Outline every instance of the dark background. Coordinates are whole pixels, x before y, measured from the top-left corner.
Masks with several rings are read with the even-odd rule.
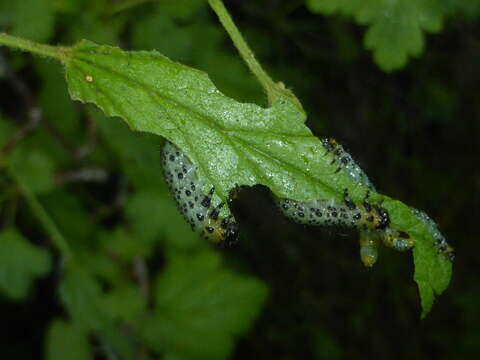
[[[359,259],[356,232],[347,230],[305,227],[293,223],[282,217],[272,203],[268,190],[261,187],[243,190],[233,206],[241,223],[242,241],[232,248],[218,250],[229,264],[263,280],[270,287],[270,295],[252,329],[240,338],[230,359],[468,359],[480,355],[480,291],[478,284],[479,250],[478,234],[480,174],[479,166],[480,106],[480,26],[474,15],[458,14],[447,18],[440,34],[426,35],[425,52],[398,71],[386,74],[373,62],[371,53],[362,47],[365,28],[354,24],[349,17],[311,14],[301,1],[231,1],[225,3],[257,56],[275,79],[282,80],[302,102],[308,115],[308,125],[317,136],[333,136],[354,156],[380,192],[426,211],[437,223],[457,254],[450,287],[438,298],[428,318],[420,321],[420,308],[411,253],[401,254],[381,247],[379,260],[372,270],[364,268]],[[233,46],[222,32],[213,13],[201,7],[190,14],[167,20],[162,16],[154,17],[154,4],[139,5],[112,20],[101,16],[95,26],[85,19],[102,6],[89,3],[82,15],[76,10],[58,15],[49,42],[69,44],[80,38],[116,44],[128,49],[155,49],[175,60],[208,72],[222,91],[236,99],[266,104],[262,91],[237,57]],[[0,351],[21,359],[42,353],[45,329],[51,318],[63,312],[55,296],[59,272],[38,281],[30,298],[22,302],[1,301],[0,308],[4,334]],[[0,111],[19,127],[26,116],[29,101],[43,106],[42,91],[45,69],[56,65],[3,49],[0,53],[18,79],[13,81],[7,77],[0,79]],[[104,167],[108,173],[108,182],[69,184],[70,191],[83,198],[96,198],[95,203],[87,201],[89,208],[105,207],[112,211],[103,221],[110,226],[124,222],[122,205],[116,208],[112,204],[122,186],[122,169]],[[20,202],[20,213],[14,222],[28,234],[38,234]],[[148,265],[162,270],[164,253],[157,249]],[[76,146],[76,139],[68,133],[60,138],[69,146]],[[96,164],[97,157],[83,159],[82,167]],[[76,103],[73,110],[82,115],[82,106]],[[23,83],[28,90],[14,88]],[[74,160],[67,168],[75,168]]]

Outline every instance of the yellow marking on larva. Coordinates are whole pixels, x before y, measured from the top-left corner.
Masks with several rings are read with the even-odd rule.
[[[93,76],[89,75],[86,75],[85,78],[86,81],[89,82],[93,82],[94,78],[93,80]]]

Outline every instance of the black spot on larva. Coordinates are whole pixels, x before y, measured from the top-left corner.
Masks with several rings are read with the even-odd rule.
[[[202,199],[201,204],[202,206],[206,208],[209,208],[211,204],[211,198],[208,196],[206,196]]]
[[[282,203],[282,208],[285,210],[287,210],[291,207],[287,206],[289,205],[285,203],[283,205]]]
[[[339,214],[335,211],[333,211],[332,214],[333,217],[337,217],[338,215]]]
[[[196,216],[199,221],[203,221],[204,219],[204,215],[203,215],[199,213],[197,213]]]
[[[361,218],[361,214],[359,213],[355,213],[357,214],[353,215],[353,218],[356,220],[360,220]]]
[[[219,215],[219,210],[215,208],[216,209],[213,209],[210,213],[210,218],[214,220],[217,220]]]
[[[191,191],[189,190],[185,190],[185,194],[188,196],[191,196]]]
[[[206,229],[207,232],[212,233],[214,230],[214,228],[210,226],[207,226]]]
[[[322,215],[322,211],[321,213],[320,209],[318,209],[315,211],[315,215],[318,217],[321,217]]]
[[[175,156],[174,155],[170,155],[169,158],[169,160],[173,162],[175,160]]]
[[[299,212],[297,213],[299,217],[303,218],[304,217],[304,213],[303,212]]]
[[[177,174],[177,176],[179,179],[183,179],[184,174],[180,172]]]

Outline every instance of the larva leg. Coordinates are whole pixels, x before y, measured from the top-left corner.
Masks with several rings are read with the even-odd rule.
[[[386,246],[402,252],[412,249],[414,246],[414,242],[408,234],[391,229],[387,228],[381,235],[383,241]]]

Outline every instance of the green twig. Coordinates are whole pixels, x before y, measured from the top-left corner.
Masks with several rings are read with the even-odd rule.
[[[43,227],[45,231],[50,237],[52,242],[64,258],[66,262],[68,262],[73,259],[73,254],[67,242],[55,223],[34,194],[23,181],[19,175],[9,166],[9,174],[14,179],[36,218]]]
[[[13,48],[39,55],[53,58],[60,61],[60,62],[65,63],[67,59],[67,53],[66,48],[53,46],[49,45],[41,44],[25,39],[9,35],[5,33],[0,33],[0,45],[4,45]]]
[[[251,71],[255,76],[266,91],[270,103],[274,102],[278,95],[275,89],[278,85],[272,80],[259,63],[238,29],[234,23],[228,11],[221,0],[209,0],[210,5],[217,15],[220,21],[232,40],[235,46]]]

